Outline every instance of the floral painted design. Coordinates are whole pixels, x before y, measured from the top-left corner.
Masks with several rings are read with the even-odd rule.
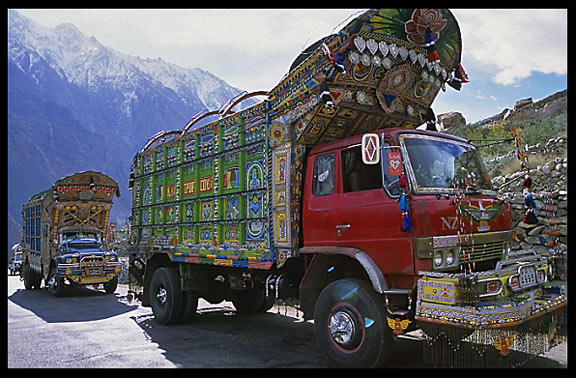
[[[407,39],[417,45],[424,46],[425,42],[425,35],[427,27],[429,27],[434,36],[434,40],[438,40],[440,36],[440,32],[444,29],[447,24],[447,20],[443,16],[439,9],[415,9],[410,20],[405,23],[405,30],[407,34]]]
[[[461,39],[458,24],[451,12],[446,9],[379,9],[368,15],[369,23],[365,25],[365,32],[380,34],[379,39],[397,44],[400,40],[409,50],[414,47],[425,48],[426,30],[427,26],[433,34],[435,42],[434,46],[438,53],[443,66],[448,68],[457,67],[460,62],[461,50]]]

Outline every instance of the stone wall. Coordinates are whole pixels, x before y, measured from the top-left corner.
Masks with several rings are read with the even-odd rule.
[[[521,184],[525,175],[525,171],[519,171],[503,176],[494,177],[494,182],[501,186],[499,193],[511,205],[512,213],[512,223],[515,229],[516,239],[513,249],[532,249],[547,255],[551,247],[548,244],[552,237],[558,238],[560,250],[567,251],[567,159],[566,155],[567,139],[559,137],[550,140],[544,145],[537,145],[528,147],[528,159],[536,154],[548,156],[550,160],[546,164],[535,167],[531,166],[532,191],[536,206],[535,213],[539,221],[538,225],[529,225],[522,222],[527,209],[524,205],[525,193]],[[497,171],[498,161],[509,161],[515,159],[514,153],[507,155],[486,163],[490,170]],[[549,235],[551,231],[553,235]]]

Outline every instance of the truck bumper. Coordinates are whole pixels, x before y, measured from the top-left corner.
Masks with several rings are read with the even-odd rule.
[[[118,262],[114,263],[109,262],[104,265],[98,266],[82,267],[78,264],[61,264],[58,268],[59,277],[70,279],[69,280],[76,284],[82,285],[106,283],[114,279],[120,273],[121,267],[121,263]]]
[[[567,299],[564,294],[553,294],[544,289],[544,294],[533,298],[514,298],[514,300],[504,300],[489,302],[482,302],[472,305],[448,305],[425,301],[417,301],[415,319],[421,321],[440,324],[444,324],[459,327],[476,329],[497,328],[518,325],[560,308],[566,304]]]
[[[542,257],[526,254],[519,254],[507,260],[499,262],[495,270],[486,272],[467,274],[454,274],[431,272],[418,272],[423,277],[418,280],[418,291],[414,318],[418,321],[472,329],[484,329],[508,327],[519,325],[565,306],[567,302],[566,286],[564,281],[549,282],[547,261]],[[530,281],[531,277],[538,277],[535,281]],[[513,289],[511,282],[517,282]]]

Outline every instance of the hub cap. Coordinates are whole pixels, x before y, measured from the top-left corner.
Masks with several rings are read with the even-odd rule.
[[[356,331],[355,323],[351,315],[346,312],[342,311],[338,311],[333,313],[330,319],[329,326],[331,336],[336,343],[342,346],[348,345],[354,338]]]
[[[158,293],[157,291],[156,297],[158,301],[161,305],[164,305],[166,301],[166,296],[167,292],[166,292],[165,288],[161,287],[163,288],[159,288]]]
[[[48,282],[48,286],[52,288],[56,287],[57,283],[56,284],[56,280],[54,276],[51,276]]]

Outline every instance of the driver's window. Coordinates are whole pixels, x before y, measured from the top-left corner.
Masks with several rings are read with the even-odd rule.
[[[315,158],[314,163],[314,169],[313,192],[314,196],[318,196],[327,195],[334,193],[334,156],[333,152],[328,154],[322,155]]]
[[[401,195],[401,190],[399,184],[400,176],[403,170],[402,157],[399,147],[390,147],[389,143],[384,143],[381,154],[383,175],[384,187],[389,196],[394,197]]]

